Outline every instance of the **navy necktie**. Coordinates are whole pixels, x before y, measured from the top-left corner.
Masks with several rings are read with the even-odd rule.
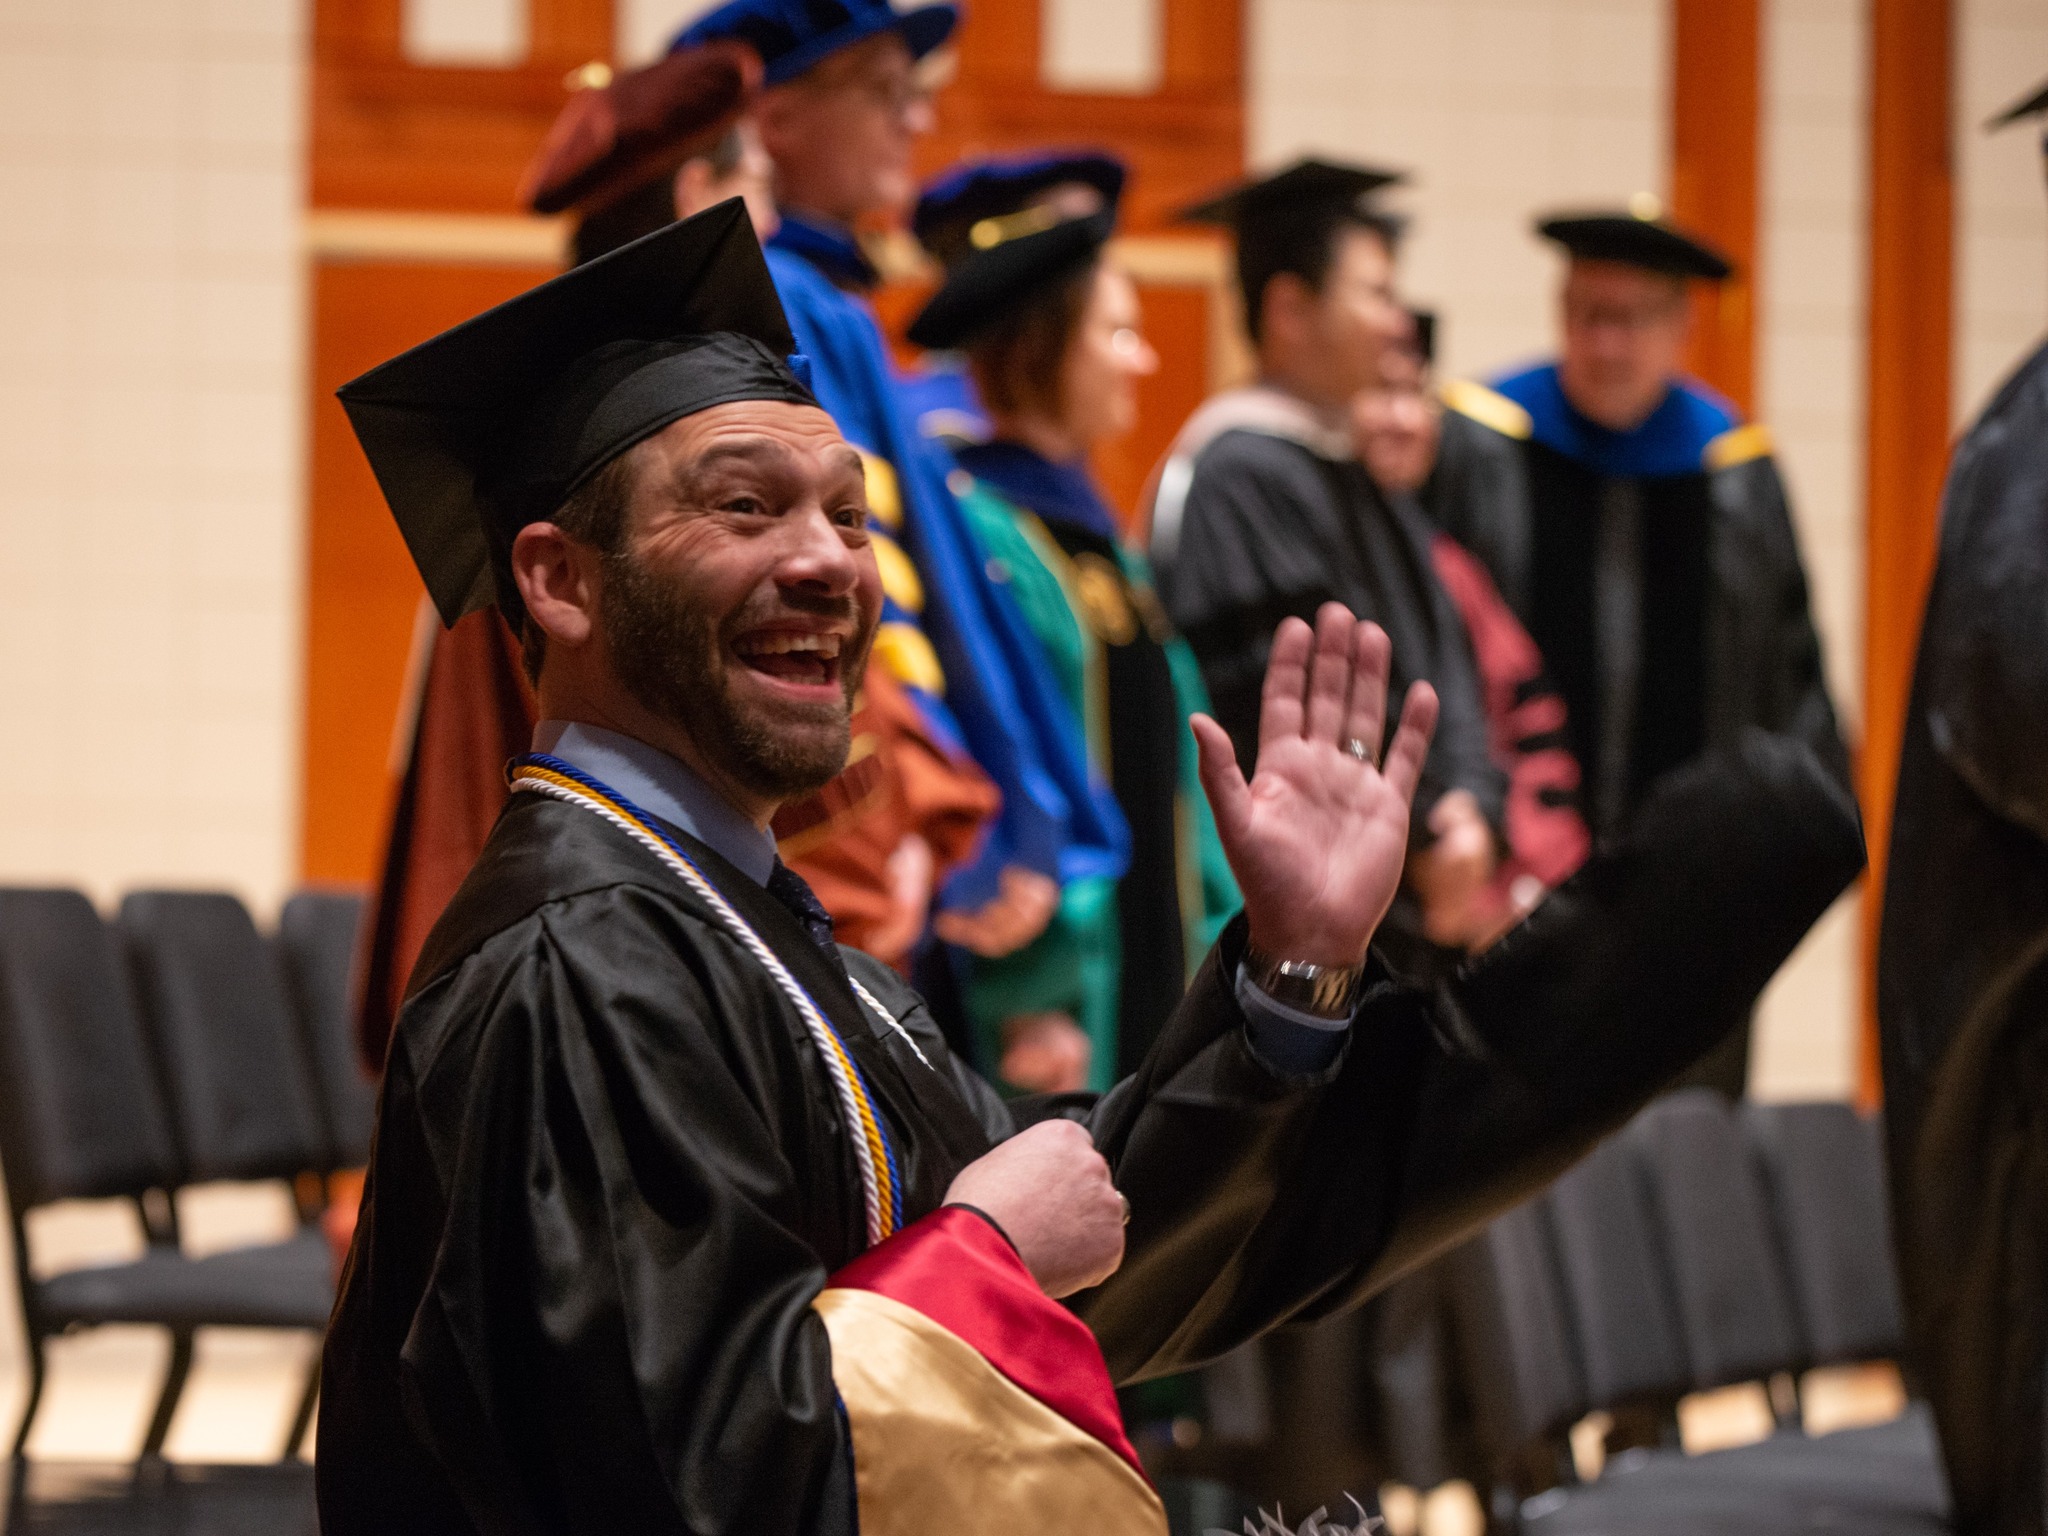
[[[831,918],[807,883],[778,858],[766,884],[766,891],[793,915],[817,944],[837,960],[838,954]]]

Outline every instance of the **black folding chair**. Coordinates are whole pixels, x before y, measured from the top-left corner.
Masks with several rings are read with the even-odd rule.
[[[1475,1437],[1491,1471],[1489,1522],[1493,1529],[1513,1529],[1520,1505],[1531,1496],[1577,1481],[1568,1431],[1590,1408],[1565,1316],[1544,1203],[1540,1196],[1495,1218],[1483,1231],[1450,1253],[1442,1263],[1456,1353],[1472,1412]]]
[[[301,1231],[287,1242],[218,1256],[215,1260],[262,1272],[280,1309],[280,1325],[324,1328],[333,1300],[332,1258],[301,1176],[331,1167],[327,1131],[276,957],[237,898],[224,893],[154,891],[133,893],[121,905],[118,924],[165,1090],[186,1182],[284,1180],[301,1199]],[[303,1436],[318,1396],[318,1362],[315,1358],[286,1445],[287,1457]],[[174,1327],[173,1373],[181,1377],[191,1366],[192,1329]]]
[[[324,1172],[363,1167],[368,1163],[376,1106],[375,1091],[357,1055],[350,1002],[354,954],[366,905],[364,897],[348,892],[308,891],[293,895],[283,906],[275,941],[306,1057],[316,1079],[327,1141]]]
[[[22,1456],[42,1398],[50,1339],[84,1327],[129,1323],[165,1326],[173,1332],[174,1354],[142,1449],[145,1458],[159,1455],[189,1368],[192,1331],[209,1324],[321,1328],[332,1301],[327,1255],[311,1263],[303,1246],[230,1252],[195,1261],[180,1252],[173,1192],[184,1181],[183,1168],[114,938],[84,895],[67,890],[0,890],[0,1164],[4,1164],[30,1367],[29,1395],[11,1451]],[[30,1210],[61,1200],[111,1198],[134,1201],[148,1240],[141,1259],[36,1277],[31,1261],[25,1217]]]
[[[1897,1359],[1903,1351],[1903,1320],[1888,1231],[1888,1213],[1878,1124],[1841,1102],[1743,1105],[1740,1122],[1769,1196],[1769,1209],[1799,1321],[1815,1365]]]
[[[1809,1363],[1760,1188],[1727,1099],[1710,1089],[1688,1089],[1652,1103],[1622,1134],[1640,1176],[1689,1365],[1691,1389],[1701,1391],[1796,1373]],[[1774,1396],[1773,1409],[1783,1424],[1796,1420],[1797,1405]]]

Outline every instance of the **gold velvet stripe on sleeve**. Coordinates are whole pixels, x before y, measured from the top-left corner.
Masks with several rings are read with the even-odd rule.
[[[851,1427],[862,1536],[953,1536],[962,1531],[1087,1532],[1092,1536],[1167,1536],[1164,1508],[1141,1476],[1111,1449],[1015,1385],[964,1341],[920,1312],[875,1291],[835,1288],[824,1291],[814,1304],[831,1337],[834,1379]]]

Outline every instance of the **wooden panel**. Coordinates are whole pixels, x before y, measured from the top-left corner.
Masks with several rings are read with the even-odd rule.
[[[401,51],[401,0],[316,0],[314,13],[309,194],[313,207],[379,207],[498,213],[515,212],[518,180],[567,96],[564,75],[585,61],[610,58],[613,45],[612,0],[531,0],[531,47],[526,63],[506,69],[423,67],[407,64]]]
[[[938,99],[938,130],[921,144],[917,162],[927,174],[968,155],[1070,145],[1098,145],[1123,155],[1133,167],[1124,210],[1124,227],[1142,232],[1167,226],[1172,211],[1242,171],[1244,133],[1242,0],[1168,0],[1165,11],[1164,81],[1159,91],[1143,96],[1048,91],[1039,79],[1040,10],[1037,0],[971,6],[960,34],[958,75]]]
[[[1950,0],[1872,0],[1870,111],[1870,283],[1868,361],[1865,725],[1858,784],[1872,861],[1868,891],[1882,892],[1905,712],[1920,622],[1936,550],[1940,493],[1950,444],[1953,202],[1950,103],[1952,20]],[[1865,1027],[1861,1079],[1862,1098],[1874,1106],[1879,1096],[1875,1019],[1875,954],[1882,902],[1874,895],[1865,902]]]
[[[313,392],[307,573],[302,873],[305,880],[362,883],[374,879],[381,855],[390,789],[389,759],[411,640],[424,590],[333,391],[351,377],[474,313],[523,291],[552,273],[547,267],[319,263],[313,270]]]
[[[1673,0],[1672,209],[1675,220],[1703,235],[1730,255],[1738,268],[1734,277],[1718,286],[1701,285],[1695,300],[1694,332],[1688,367],[1700,378],[1735,401],[1746,414],[1754,411],[1760,49],[1759,0]]]

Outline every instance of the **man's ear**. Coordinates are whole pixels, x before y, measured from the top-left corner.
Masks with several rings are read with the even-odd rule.
[[[595,552],[571,538],[553,523],[539,522],[522,528],[513,541],[510,564],[513,577],[529,617],[546,634],[549,644],[574,648],[588,641],[594,627],[597,589]]]
[[[1316,296],[1311,288],[1298,274],[1283,271],[1275,274],[1268,280],[1261,295],[1261,337],[1268,341],[1278,341],[1287,346],[1296,345],[1303,334],[1305,318],[1314,306]]]

